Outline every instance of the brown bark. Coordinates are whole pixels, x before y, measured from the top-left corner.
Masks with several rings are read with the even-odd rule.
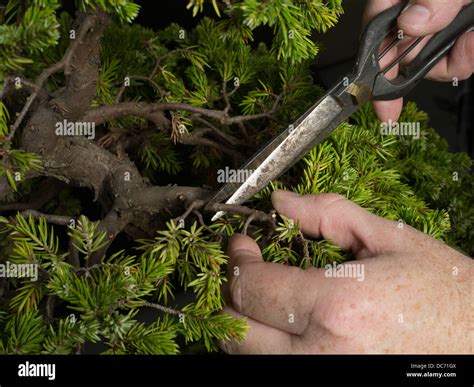
[[[20,142],[20,148],[40,155],[44,163],[42,175],[53,177],[75,186],[87,187],[94,191],[95,197],[107,212],[100,225],[107,233],[109,240],[113,240],[129,223],[143,230],[147,230],[150,220],[150,214],[158,214],[164,207],[174,208],[183,205],[183,200],[201,198],[205,197],[209,192],[198,188],[174,187],[151,187],[143,179],[135,165],[128,159],[121,159],[87,139],[82,137],[60,137],[55,134],[55,124],[65,119],[69,121],[84,121],[91,120],[89,110],[96,91],[99,76],[101,37],[108,24],[109,17],[99,9],[95,13],[78,15],[75,27],[78,31],[77,39],[73,40],[61,61],[46,69],[35,82],[38,87],[42,87],[50,75],[62,70],[66,79],[65,85],[54,93],[54,98],[42,98],[37,104],[33,105],[37,92],[32,93],[16,124],[16,130],[24,117],[28,117],[23,129]],[[158,125],[167,125],[167,120],[162,112],[152,113],[144,117]],[[10,192],[4,179],[0,183],[0,199],[5,199]],[[134,115],[133,109],[119,112],[123,115]],[[103,123],[97,118],[97,124]],[[19,205],[23,210],[26,205]]]

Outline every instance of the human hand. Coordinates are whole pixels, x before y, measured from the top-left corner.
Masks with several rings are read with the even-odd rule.
[[[250,328],[246,341],[239,345],[234,342],[222,343],[224,351],[233,354],[279,353],[473,353],[473,290],[474,264],[472,260],[440,242],[407,225],[399,229],[398,223],[377,216],[337,194],[326,194],[302,196],[287,191],[278,191],[272,194],[273,205],[279,213],[299,222],[302,230],[308,236],[328,239],[355,255],[356,260],[345,264],[363,265],[363,279],[326,277],[324,268],[301,269],[263,261],[259,247],[251,238],[237,233],[231,239],[228,250],[230,258],[228,274],[229,280],[228,290],[231,301],[224,312],[240,318],[247,317]]]
[[[449,25],[464,5],[469,4],[472,0],[410,0],[408,8],[398,17],[398,28],[402,30],[407,38],[387,54],[381,61],[382,68],[392,61],[409,46],[415,36],[416,37],[434,34]],[[474,70],[474,32],[472,31],[464,34],[458,39],[450,53],[438,62],[427,75],[427,79],[443,81],[451,81],[455,78],[462,80],[469,78]],[[390,101],[374,101],[373,105],[378,117],[382,121],[397,121],[402,109],[403,98]],[[400,2],[400,0],[369,0],[364,15],[364,25],[376,15],[388,8]],[[424,45],[422,41],[401,63],[408,63],[418,54]],[[394,79],[398,73],[398,66],[396,66],[386,74],[388,79]]]

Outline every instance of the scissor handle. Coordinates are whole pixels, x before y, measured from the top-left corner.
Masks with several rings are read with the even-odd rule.
[[[431,69],[451,48],[455,43],[458,37],[474,27],[474,2],[464,6],[452,22],[442,30],[432,36],[423,48],[412,61],[401,69],[398,76],[392,80],[388,80],[380,68],[378,57],[381,44],[391,31],[396,27],[397,18],[408,2],[404,1],[377,15],[367,26],[364,32],[357,65],[357,73],[368,83],[373,76],[372,99],[377,100],[390,100],[405,96]]]

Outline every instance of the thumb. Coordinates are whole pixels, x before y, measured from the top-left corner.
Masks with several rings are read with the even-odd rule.
[[[398,251],[400,247],[406,244],[400,240],[404,237],[397,223],[377,216],[364,209],[340,195],[331,193],[301,196],[293,192],[276,190],[272,195],[272,202],[275,208],[280,214],[299,222],[302,231],[309,236],[327,239],[347,250],[351,250],[359,259],[380,254]]]
[[[468,4],[471,0],[411,0],[398,18],[398,25],[408,36],[422,36],[434,33],[439,31],[448,25],[455,17],[459,12],[463,5]]]

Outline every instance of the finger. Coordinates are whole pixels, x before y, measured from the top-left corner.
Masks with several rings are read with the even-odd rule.
[[[398,27],[404,31],[404,33],[410,36],[422,36],[437,32],[446,27],[455,17],[459,12],[463,5],[468,4],[471,0],[411,0],[398,18]]]
[[[391,221],[374,215],[347,199],[337,194],[328,193],[324,194],[301,196],[295,193],[287,191],[275,191],[272,195],[272,202],[276,210],[282,215],[298,221],[303,232],[313,237],[322,237],[331,241],[347,250],[351,250],[358,259],[376,255],[398,251],[405,245],[403,241],[404,235],[397,226],[397,222]]]
[[[240,319],[245,318],[249,327],[246,338],[243,343],[238,343],[235,341],[225,341],[219,343],[222,350],[229,354],[287,354],[292,352],[292,335],[261,323],[248,317],[244,316],[231,307],[227,307],[222,312]]]
[[[249,237],[236,233],[230,240],[228,254],[230,258],[229,265],[229,285],[233,308],[240,313],[265,324],[289,333],[300,334],[304,331],[311,318],[312,311],[320,300],[319,296],[324,282],[324,270],[320,269],[303,270],[297,267],[291,267],[274,263],[264,262],[257,244]]]
[[[403,98],[399,98],[394,100],[388,101],[373,101],[372,103],[376,114],[380,121],[384,122],[388,122],[389,120],[393,121],[397,121],[399,119],[403,106]]]
[[[368,0],[365,8],[363,18],[363,26],[365,26],[372,18],[380,13],[385,10],[401,2],[398,0]]]
[[[403,105],[403,98],[398,98],[400,99],[385,101],[373,101],[372,103],[375,112],[380,121],[387,122],[390,120],[397,121],[401,113]],[[390,64],[397,59],[399,52],[399,47],[394,47],[381,58],[380,63],[380,68],[385,69]],[[397,64],[385,74],[386,79],[392,80],[398,76],[399,65]],[[381,44],[380,51],[382,51],[384,47],[390,43],[391,39],[388,38]]]
[[[474,71],[474,31],[472,32],[468,32],[459,37],[454,46],[446,57],[445,57],[430,70],[426,77],[429,79],[436,80],[451,81],[455,78],[462,80],[469,78]]]

